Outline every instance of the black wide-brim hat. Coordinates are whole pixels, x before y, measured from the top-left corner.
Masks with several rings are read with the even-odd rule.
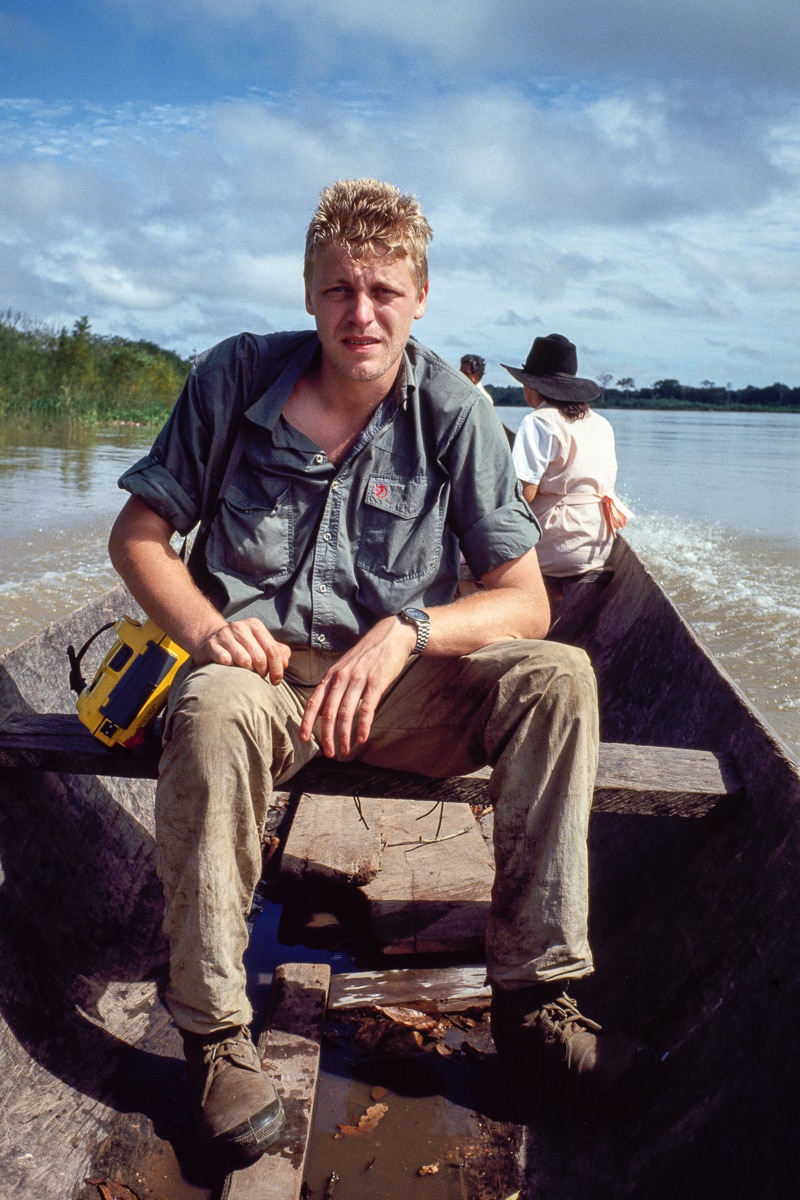
[[[575,345],[562,335],[552,334],[534,339],[530,353],[522,369],[501,364],[516,380],[556,403],[588,403],[596,399],[602,392],[602,388],[592,380],[577,377],[577,353]]]

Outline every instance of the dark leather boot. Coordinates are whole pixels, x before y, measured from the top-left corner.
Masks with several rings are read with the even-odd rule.
[[[548,985],[505,991],[493,985],[491,1013],[492,1035],[499,1054],[516,1071],[523,1071],[532,1079],[552,1086],[572,1101],[594,1103],[601,1101],[622,1104],[641,1095],[654,1076],[658,1063],[655,1052],[638,1040],[613,1029],[604,1028],[582,1015],[573,1000],[558,986]]]
[[[201,1135],[216,1147],[246,1160],[255,1159],[282,1134],[285,1124],[285,1115],[281,1101],[270,1079],[262,1069],[258,1054],[246,1027],[235,1027],[204,1035],[182,1031],[189,1081],[190,1096],[194,1118]]]

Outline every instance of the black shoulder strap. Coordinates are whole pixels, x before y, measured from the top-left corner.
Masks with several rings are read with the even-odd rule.
[[[210,471],[207,486],[204,494],[199,524],[188,559],[187,566],[201,590],[207,591],[211,582],[205,569],[204,550],[209,528],[220,502],[232,480],[243,453],[247,429],[243,414],[267,389],[280,375],[292,354],[296,352],[296,339],[278,335],[272,335],[268,337],[269,347],[263,356],[247,394],[241,398],[239,411],[233,413],[227,441],[230,445],[230,451],[221,450],[217,472]],[[187,543],[185,539],[181,551],[181,557],[186,559]],[[224,469],[220,478],[218,471],[224,461]],[[235,434],[230,444],[230,436],[235,427]]]
[[[244,426],[244,414],[268,389],[280,375],[307,338],[315,336],[311,330],[298,333],[288,333],[268,334],[259,339],[263,347],[254,375],[246,392],[237,394],[231,409],[230,421],[221,445],[208,464],[207,480],[201,505],[200,528],[206,528],[212,519],[220,498],[229,484],[241,456],[243,445],[241,431]]]
[[[239,417],[238,426],[233,444],[226,463],[224,473],[217,488],[210,489],[205,498],[205,509],[200,518],[200,526],[203,530],[209,525],[212,519],[220,501],[232,480],[242,455],[246,438],[246,428],[242,413]]]
[[[187,558],[188,536],[184,538],[179,555],[185,561],[190,572],[201,590],[207,591],[209,582],[204,561],[204,549],[210,525],[221,500],[233,478],[243,452],[246,438],[246,426],[242,415],[240,415],[234,441],[226,462],[223,476],[218,486],[209,486],[204,497],[204,506],[191,548]]]

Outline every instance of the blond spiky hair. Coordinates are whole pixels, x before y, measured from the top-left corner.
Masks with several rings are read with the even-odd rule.
[[[322,191],[317,209],[308,228],[305,247],[304,280],[309,287],[316,254],[321,247],[330,244],[341,246],[353,260],[383,249],[398,257],[408,258],[418,286],[421,291],[428,279],[427,246],[432,237],[432,231],[415,196],[402,193],[393,185],[372,179],[339,180]]]

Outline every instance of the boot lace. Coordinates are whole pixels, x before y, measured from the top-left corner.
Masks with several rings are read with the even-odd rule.
[[[201,1097],[201,1103],[205,1103],[213,1082],[220,1072],[232,1066],[259,1073],[261,1069],[258,1053],[246,1028],[242,1027],[219,1041],[205,1043],[202,1047],[202,1065],[200,1069],[204,1075]]]
[[[243,1026],[230,1036],[216,1042],[208,1044],[204,1047],[204,1057],[208,1065],[221,1064],[226,1058],[237,1065],[258,1069],[256,1065],[258,1056],[248,1031]]]
[[[603,1027],[585,1016],[579,1011],[575,1001],[565,993],[563,995],[544,1004],[539,1011],[540,1016],[546,1015],[560,1038],[567,1038],[579,1027],[594,1032],[601,1032]]]

